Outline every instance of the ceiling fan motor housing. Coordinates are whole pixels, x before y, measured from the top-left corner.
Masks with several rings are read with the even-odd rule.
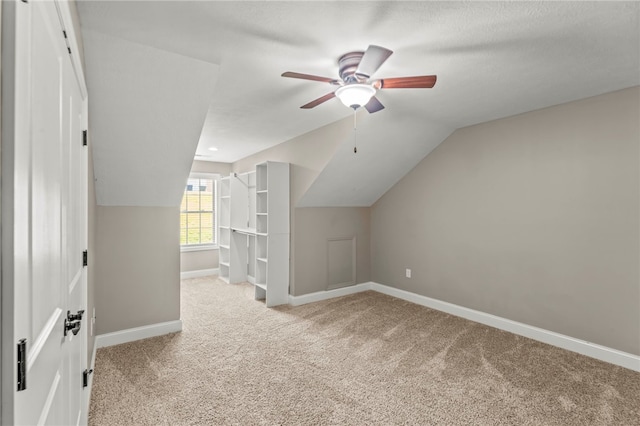
[[[338,59],[339,71],[339,75],[345,84],[356,83],[365,83],[369,76],[361,75],[357,75],[356,71],[364,54],[361,50],[356,52],[350,52],[343,55]]]

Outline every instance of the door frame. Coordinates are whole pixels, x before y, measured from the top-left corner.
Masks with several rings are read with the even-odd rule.
[[[14,424],[14,395],[16,383],[16,336],[14,336],[14,277],[13,262],[14,190],[14,167],[13,160],[15,152],[16,136],[15,121],[15,101],[16,57],[21,53],[16,50],[16,37],[18,30],[16,19],[17,4],[23,0],[5,0],[0,3],[0,43],[1,47],[0,68],[0,242],[0,323],[0,424]],[[71,63],[81,91],[83,101],[84,129],[88,124],[88,95],[77,34],[74,28],[70,0],[52,0],[55,4],[61,25],[67,36],[67,44],[70,50]],[[91,335],[87,334],[86,346],[83,351],[86,358]],[[86,305],[88,282],[83,290]],[[84,205],[84,210],[88,213],[88,208]],[[85,401],[81,403],[86,406]]]

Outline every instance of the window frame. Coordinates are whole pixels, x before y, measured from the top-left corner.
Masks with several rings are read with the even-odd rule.
[[[220,174],[214,173],[205,173],[198,172],[194,173],[190,173],[189,175],[183,191],[183,198],[186,191],[187,184],[189,179],[209,179],[213,181],[214,191],[213,207],[214,219],[214,230],[213,228],[214,243],[194,244],[180,244],[180,252],[191,252],[218,249],[218,231],[217,227],[218,221],[218,195]],[[183,213],[182,209],[180,209],[179,214]]]

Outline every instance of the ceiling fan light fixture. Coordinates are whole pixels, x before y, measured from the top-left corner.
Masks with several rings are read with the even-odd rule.
[[[376,92],[375,88],[367,84],[348,84],[337,89],[335,94],[345,106],[356,109],[361,106],[366,105]]]

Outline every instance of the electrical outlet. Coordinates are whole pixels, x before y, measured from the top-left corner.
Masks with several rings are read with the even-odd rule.
[[[407,268],[406,271],[406,278],[411,278],[411,269]]]

